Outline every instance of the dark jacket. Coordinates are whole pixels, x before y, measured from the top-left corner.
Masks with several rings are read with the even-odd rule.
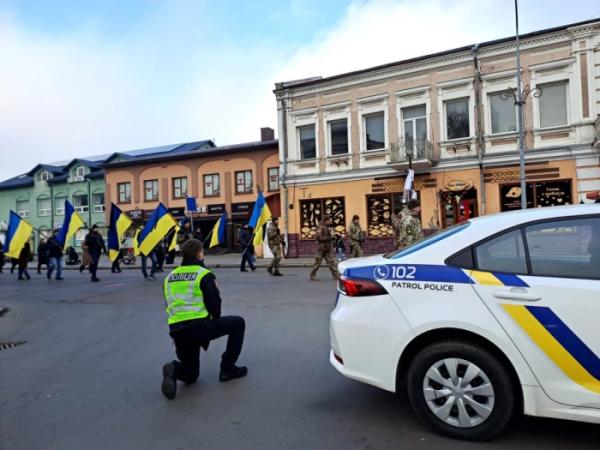
[[[193,238],[193,234],[191,228],[189,229],[184,228],[186,227],[180,227],[182,228],[178,231],[176,241],[179,246],[180,246],[187,241]]]
[[[25,244],[21,251],[19,255],[18,262],[18,267],[22,269],[26,268],[31,256],[31,248],[29,243],[25,243]]]
[[[40,242],[37,248],[38,261],[42,264],[44,264],[48,262],[48,256],[49,258],[48,251],[48,246],[47,242],[41,243],[43,242]]]
[[[62,258],[63,254],[63,247],[58,243],[54,237],[50,237],[47,242],[46,245],[48,256],[50,258]]]
[[[99,256],[103,251],[106,253],[106,249],[105,244],[103,238],[99,233],[90,231],[85,238],[85,243],[90,254],[91,255]]]
[[[239,239],[242,250],[244,250],[248,248],[248,247],[252,247],[252,233],[250,230],[241,228],[240,231]]]

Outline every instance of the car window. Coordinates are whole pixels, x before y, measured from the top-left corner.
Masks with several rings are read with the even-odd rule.
[[[492,239],[484,242],[475,247],[475,252],[477,269],[483,271],[490,271],[523,274],[527,274],[527,267],[526,258],[521,231],[518,229],[503,234]]]
[[[384,257],[393,259],[402,257],[421,249],[440,241],[467,228],[470,224],[470,222],[463,222],[463,223],[452,226],[432,234],[425,238],[420,240],[415,243],[396,251],[384,255]]]
[[[580,278],[591,278],[600,279],[600,218],[583,218],[546,222],[525,227],[527,243],[530,257],[532,275]]]

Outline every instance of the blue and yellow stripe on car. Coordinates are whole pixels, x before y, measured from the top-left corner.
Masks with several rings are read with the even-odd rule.
[[[519,275],[495,272],[488,272],[472,270],[468,272],[470,276],[478,285],[502,286],[517,287],[528,287],[530,286],[518,276]]]
[[[506,304],[502,304],[503,308],[508,314],[559,368],[572,380],[590,391],[600,394],[600,358],[553,312],[549,307]]]

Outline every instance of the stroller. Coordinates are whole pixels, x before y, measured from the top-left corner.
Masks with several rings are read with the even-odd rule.
[[[78,254],[75,249],[71,246],[69,246],[66,250],[66,258],[67,256],[65,263],[67,265],[78,265],[81,263],[81,259],[80,259]]]

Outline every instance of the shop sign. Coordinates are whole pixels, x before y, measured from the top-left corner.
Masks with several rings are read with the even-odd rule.
[[[214,204],[212,205],[207,205],[207,213],[210,214],[222,214],[225,210],[225,204]]]
[[[446,188],[448,191],[452,191],[454,192],[458,191],[462,191],[470,188],[471,187],[470,183],[460,180],[452,180],[454,181],[450,181],[446,184]]]
[[[130,211],[126,211],[126,214],[133,220],[140,220],[142,219],[144,215],[144,211],[142,210],[132,210]]]
[[[169,208],[168,210],[171,215],[176,218],[185,217],[185,209],[182,207],[179,207],[175,208]]]
[[[232,206],[232,213],[241,213],[248,214],[251,212],[254,205],[254,202],[245,202],[243,203],[233,203]]]

